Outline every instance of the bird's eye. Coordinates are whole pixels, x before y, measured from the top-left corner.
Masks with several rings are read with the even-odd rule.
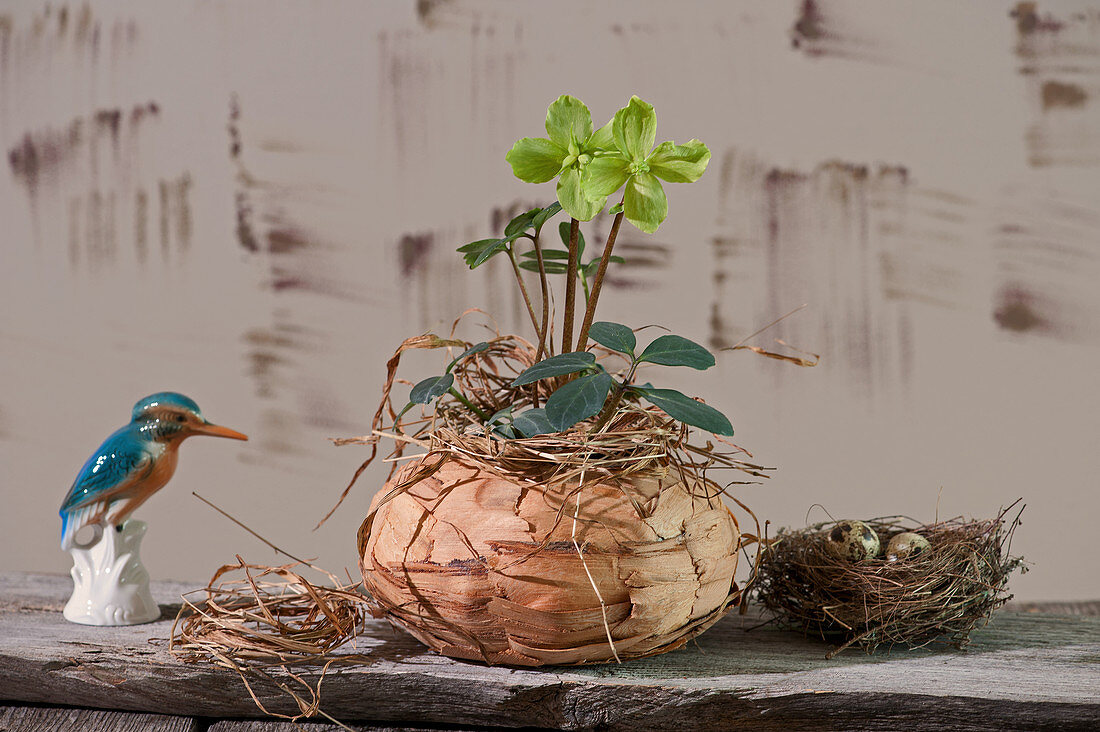
[[[181,414],[176,417],[176,421],[181,423],[185,421],[186,417],[184,417],[186,416]]]

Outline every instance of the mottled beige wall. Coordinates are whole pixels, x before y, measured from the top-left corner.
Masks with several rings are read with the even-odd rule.
[[[1014,546],[1036,564],[1013,585],[1023,599],[1100,597],[1100,576],[1082,569],[1096,555],[1097,441],[1100,429],[1100,3],[916,2],[304,2],[46,2],[0,1],[0,424],[1,568],[66,572],[69,558],[57,549],[58,505],[84,459],[145,393],[172,388],[193,396],[212,419],[250,433],[249,444],[196,439],[185,446],[176,479],[139,513],[152,525],[144,549],[153,576],[202,581],[237,552],[254,561],[273,561],[272,552],[189,495],[198,491],[297,555],[316,555],[329,568],[354,567],[354,533],[386,466],[374,466],[330,524],[311,533],[365,454],[361,447],[332,448],[326,438],[367,431],[389,353],[404,336],[449,324],[465,307],[482,306],[508,329],[523,328],[518,302],[502,266],[467,273],[453,250],[521,206],[548,201],[549,189],[516,182],[502,157],[515,138],[539,133],[546,104],[565,91],[586,100],[601,123],[634,92],[657,106],[661,139],[701,137],[715,153],[708,173],[694,186],[669,186],[671,217],[654,237],[626,230],[617,249],[632,261],[615,272],[601,315],[634,324],[659,323],[713,346],[728,345],[802,302],[810,305],[773,334],[823,357],[819,367],[802,370],[742,353],[721,353],[717,369],[672,378],[732,415],[739,442],[779,470],[766,485],[744,489],[744,500],[776,525],[835,517],[990,515],[1021,496],[1029,504]],[[410,358],[410,379],[431,374],[435,358]],[[587,228],[592,241],[608,222]]]

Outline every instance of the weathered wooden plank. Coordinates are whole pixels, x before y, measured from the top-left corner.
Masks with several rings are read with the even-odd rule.
[[[207,732],[344,732],[340,726],[328,723],[303,722],[293,723],[287,721],[259,720],[222,720],[214,723],[207,728]],[[439,727],[403,726],[397,727],[354,724],[355,732],[484,732],[484,727],[479,730],[449,726],[444,730]]]
[[[769,627],[744,632],[759,619],[729,617],[684,650],[618,666],[516,670],[461,663],[434,655],[411,638],[378,621],[369,623],[356,648],[376,659],[373,665],[331,672],[323,685],[323,708],[336,718],[385,724],[624,729],[727,729],[740,722],[762,731],[807,725],[852,729],[895,729],[906,726],[969,729],[997,726],[1059,729],[1100,726],[1100,617],[1004,612],[975,636],[968,651],[898,651],[870,656],[853,651],[828,662],[822,657],[829,646]],[[224,718],[260,716],[237,675],[205,665],[183,665],[167,653],[170,620],[126,628],[93,628],[68,624],[59,613],[69,587],[68,578],[0,573],[0,696],[12,700]],[[285,712],[292,709],[275,690],[258,684],[256,691],[265,704]],[[153,594],[161,602],[174,603],[182,586],[156,583]]]
[[[0,732],[87,732],[91,730],[98,732],[199,732],[203,725],[193,718],[142,713],[81,709],[71,709],[27,706],[0,706]]]
[[[1072,601],[1068,602],[1012,602],[1006,605],[1006,609],[1013,612],[1032,612],[1063,615],[1075,615],[1100,616],[1100,601]]]

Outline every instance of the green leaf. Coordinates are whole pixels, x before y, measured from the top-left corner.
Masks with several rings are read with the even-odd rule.
[[[515,439],[521,435],[519,434],[512,424],[501,423],[492,428],[492,432],[506,439]]]
[[[430,377],[421,381],[414,386],[410,393],[410,401],[419,404],[426,404],[437,398],[448,391],[454,383],[454,377],[452,373],[447,373],[441,376]]]
[[[614,119],[612,118],[602,127],[594,132],[592,136],[588,139],[586,147],[587,151],[591,153],[613,150],[615,144],[613,131]]]
[[[593,275],[599,268],[599,256],[586,264],[581,264],[580,269],[584,272],[584,276]],[[626,260],[617,254],[613,254],[607,257],[607,264],[626,264]]]
[[[593,276],[598,270],[601,260],[596,258],[579,268],[583,272],[583,276],[586,277]],[[613,254],[609,259],[609,263],[619,263],[621,264],[627,262],[624,258]]]
[[[519,231],[515,231],[500,240],[502,244],[508,245],[520,238],[525,236],[530,237],[524,229]]]
[[[518,140],[506,155],[506,160],[511,166],[516,177],[528,183],[545,183],[557,176],[561,169],[567,153],[565,149],[544,138],[523,138]]]
[[[544,270],[546,274],[566,274],[568,270],[567,265],[560,262],[554,262],[544,261]],[[519,268],[528,271],[539,272],[539,267],[537,261],[525,260],[518,263]]]
[[[627,326],[611,322],[601,321],[590,324],[589,337],[598,343],[616,352],[627,354],[633,357],[636,344],[636,338],[634,332]]]
[[[570,374],[591,368],[595,362],[595,355],[589,352],[567,352],[547,358],[531,366],[524,371],[512,382],[512,386],[519,386],[532,383],[545,378]]]
[[[456,251],[464,253],[479,252],[485,248],[499,241],[497,238],[489,238],[468,243],[457,248]]]
[[[568,259],[568,251],[570,236],[571,223],[562,221],[559,225],[559,234],[566,249],[566,259]],[[578,261],[581,257],[585,249],[585,238],[582,230],[578,229],[577,255]]]
[[[640,162],[646,159],[655,142],[656,132],[656,115],[653,107],[636,96],[633,96],[627,106],[617,112],[613,121],[613,133],[617,148],[630,160]]]
[[[485,423],[487,426],[491,426],[499,422],[512,422],[512,406],[508,406],[494,413]]]
[[[562,171],[557,184],[557,195],[562,207],[570,216],[581,221],[588,221],[595,217],[603,207],[607,199],[591,199],[585,194],[582,184],[580,171],[574,167],[569,167]]]
[[[590,112],[586,105],[578,99],[569,95],[562,95],[549,106],[546,117],[545,128],[551,141],[563,149],[567,149],[571,143],[583,143],[592,135],[593,125]]]
[[[568,252],[563,250],[542,250],[543,260],[568,260]],[[536,251],[532,250],[521,254],[522,258],[537,260],[538,254]]]
[[[604,405],[613,380],[609,374],[603,371],[584,376],[569,382],[558,389],[548,398],[545,408],[547,419],[556,431],[563,431],[577,423],[598,413]]]
[[[474,269],[480,266],[489,259],[502,251],[507,249],[509,241],[503,239],[496,240],[491,244],[475,254],[474,252],[466,253],[465,259],[470,269]]]
[[[687,366],[700,370],[704,370],[715,365],[715,357],[702,346],[688,339],[675,335],[662,335],[648,345],[638,360],[668,366]]]
[[[661,143],[648,158],[647,163],[652,173],[665,181],[679,183],[696,181],[704,172],[712,155],[706,145],[695,138],[687,143],[677,146],[671,141]]]
[[[498,244],[501,240],[495,239],[485,239],[472,242],[462,246],[457,249],[458,252],[464,253],[464,260],[467,266],[473,268],[478,258],[485,250]]]
[[[663,410],[671,417],[682,422],[711,432],[717,435],[733,436],[733,428],[727,417],[717,410],[693,399],[675,390],[667,389],[656,389],[636,386],[629,388]]]
[[[627,184],[624,200],[624,207],[626,219],[643,232],[654,233],[668,215],[668,202],[660,182],[652,173],[639,173],[631,178]]]
[[[555,430],[547,417],[544,408],[534,408],[515,416],[512,425],[525,437],[533,437],[539,435],[553,433]]]
[[[465,351],[451,362],[444,373],[450,373],[454,367],[462,360],[471,355],[482,352],[488,349],[489,345],[487,342],[481,342],[472,346]]]
[[[623,203],[618,203],[611,207],[608,211],[608,215],[616,215],[619,213],[624,211],[624,207]]]
[[[507,225],[505,229],[505,237],[515,237],[525,232],[532,227],[535,216],[541,212],[541,209],[535,208],[520,214],[513,218]]]
[[[620,189],[630,176],[630,163],[625,158],[618,154],[613,153],[595,158],[584,168],[584,192],[591,197],[606,197]]]
[[[547,221],[562,210],[561,203],[556,201],[550,205],[539,210],[532,221],[532,225],[535,230],[539,231]]]

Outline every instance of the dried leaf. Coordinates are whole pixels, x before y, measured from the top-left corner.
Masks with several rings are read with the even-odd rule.
[[[813,358],[810,359],[773,352],[755,346],[741,345],[720,350],[749,350],[760,355],[773,359],[790,362],[803,367],[812,367],[818,365],[820,358],[819,354],[806,353]]]

